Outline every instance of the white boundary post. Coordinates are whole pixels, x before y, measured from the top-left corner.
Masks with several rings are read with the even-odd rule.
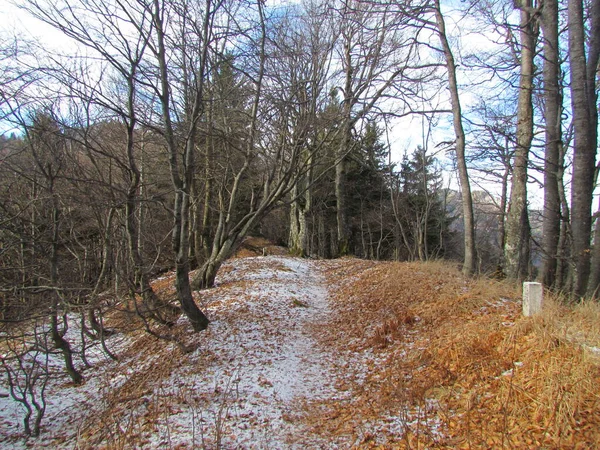
[[[524,282],[523,285],[523,304],[522,302],[523,314],[525,316],[531,316],[537,314],[542,311],[543,305],[543,287],[541,283],[535,282]]]

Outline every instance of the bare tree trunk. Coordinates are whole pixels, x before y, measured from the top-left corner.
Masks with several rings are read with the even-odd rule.
[[[595,225],[594,236],[594,244],[591,257],[591,270],[587,295],[590,297],[598,297],[600,285],[600,251],[600,204],[594,216]]]
[[[325,226],[325,221],[324,214],[320,213],[317,217],[317,233],[318,249],[317,253],[320,258],[327,258],[327,240]]]
[[[507,206],[508,202],[508,182],[511,171],[510,162],[508,137],[505,140],[505,147],[506,153],[503,158],[504,166],[504,170],[502,176],[501,188],[500,211],[498,222],[498,226],[500,241],[500,249],[503,255],[505,246],[505,230]]]
[[[345,78],[344,85],[342,109],[342,132],[336,156],[335,179],[336,212],[337,228],[337,250],[334,256],[343,256],[349,253],[349,230],[347,214],[346,195],[346,157],[350,152],[352,144],[352,130],[353,126],[352,115],[352,110],[355,100],[353,88],[353,78],[352,41],[353,37],[352,32],[348,31],[343,33],[343,65]]]
[[[410,240],[404,225],[402,222],[402,218],[400,214],[400,208],[399,201],[402,194],[400,191],[400,185],[398,181],[394,180],[392,189],[390,189],[390,193],[392,209],[396,225],[399,232],[398,235],[402,238],[402,242],[408,254],[408,259],[411,261],[415,259],[415,252],[411,245]],[[398,260],[400,260],[400,247],[398,244]],[[393,180],[393,173],[390,173]],[[399,238],[398,242],[400,242]]]
[[[589,14],[591,22],[589,51],[588,56],[586,81],[587,85],[588,105],[590,120],[590,146],[592,151],[598,147],[598,137],[597,133],[598,123],[598,99],[596,91],[597,87],[597,76],[599,68],[600,52],[600,0],[593,0],[590,4]],[[594,247],[592,252],[591,269],[591,273],[587,291],[588,296],[597,295],[600,285],[600,210],[596,215],[596,222],[594,238]]]
[[[310,194],[308,190],[301,198],[295,198],[299,196],[297,184],[293,189],[291,194],[294,199],[290,206],[290,229],[289,242],[288,244],[291,254],[299,256],[305,256],[308,254],[307,243],[307,217],[310,206]]]
[[[472,197],[465,155],[465,135],[462,123],[462,118],[461,107],[456,76],[456,67],[453,54],[447,38],[444,19],[440,8],[440,0],[435,0],[435,9],[438,35],[445,55],[453,115],[453,124],[456,137],[456,150],[457,164],[462,197],[463,216],[464,226],[464,254],[463,273],[468,276],[474,273],[476,266],[475,229]]]
[[[140,240],[138,224],[136,223],[137,215],[136,208],[139,204],[138,198],[141,178],[141,174],[136,161],[134,152],[135,130],[137,122],[134,101],[135,93],[134,78],[137,67],[135,65],[127,78],[128,88],[128,112],[126,125],[127,131],[127,137],[126,148],[130,181],[126,196],[125,211],[128,246],[134,270],[134,282],[136,289],[139,289],[143,304],[142,313],[147,313],[159,322],[164,323],[161,312],[161,303],[152,288],[149,279],[140,250]]]
[[[58,306],[60,302],[59,293],[57,289],[51,293],[52,300],[51,309],[51,336],[55,346],[62,352],[65,366],[67,372],[75,384],[80,384],[84,379],[74,366],[71,347],[68,341],[64,337],[64,333],[61,333],[58,326]],[[52,246],[50,258],[50,280],[52,286],[58,287],[58,252],[60,213],[58,204],[58,200],[54,192],[53,179],[49,177],[49,191],[52,198]]]
[[[199,268],[204,264],[210,253],[209,245],[211,236],[211,223],[210,218],[213,190],[213,163],[214,145],[213,112],[214,108],[213,101],[209,101],[207,112],[207,122],[206,141],[204,146],[203,165],[203,176],[204,188],[203,193],[200,188],[200,182],[197,180],[194,181],[195,210],[193,216],[192,232],[193,240],[193,269]],[[202,201],[200,198],[202,193]]]
[[[250,206],[250,212],[233,226],[233,217],[234,209],[238,205],[240,190],[240,183],[249,168],[256,141],[258,123],[259,105],[261,98],[266,56],[265,48],[266,34],[266,28],[262,1],[257,0],[257,8],[259,13],[261,31],[258,75],[255,82],[256,86],[252,107],[250,130],[246,145],[243,165],[234,178],[233,185],[229,193],[229,200],[226,207],[223,192],[219,193],[219,202],[222,206],[211,249],[211,254],[196,274],[192,283],[193,289],[204,289],[213,287],[218,270],[222,264],[238,247],[253,225],[260,221],[272,208],[277,200],[286,192],[286,182],[281,179],[273,191],[268,192],[274,177],[273,172],[266,177],[263,187],[265,195],[258,207]]]
[[[520,78],[516,135],[517,143],[513,167],[510,201],[506,225],[506,237],[504,253],[505,261],[505,272],[509,278],[522,279],[526,277],[529,269],[529,246],[530,234],[527,204],[527,168],[531,144],[533,137],[533,109],[532,98],[534,67],[535,44],[536,40],[533,21],[535,20],[530,13],[531,0],[521,0],[520,5],[521,72]]]
[[[591,96],[588,92],[589,84],[587,78],[585,43],[585,31],[583,5],[582,0],[569,0],[568,7],[569,57],[571,72],[571,98],[573,114],[574,134],[573,169],[571,188],[571,218],[572,240],[572,255],[574,263],[573,284],[573,294],[579,298],[586,294],[590,272],[590,263],[591,213],[596,149],[593,141],[594,131],[588,102]]]
[[[345,159],[350,150],[352,143],[352,127],[349,110],[345,115],[341,142],[338,149],[335,172],[335,186],[336,208],[337,230],[337,249],[336,256],[342,256],[346,255],[350,252],[349,245],[349,231],[347,214],[346,195],[346,166]],[[346,99],[344,109],[352,107],[349,105],[350,99]]]
[[[154,0],[154,23],[158,45],[155,56],[158,58],[160,82],[160,99],[165,130],[165,136],[169,154],[169,161],[172,181],[175,189],[174,218],[172,244],[176,259],[176,288],[181,306],[196,332],[202,331],[208,327],[209,321],[195,303],[192,294],[189,278],[190,267],[189,262],[189,215],[190,191],[195,168],[194,161],[195,139],[197,123],[202,114],[203,108],[203,95],[204,79],[208,46],[208,35],[210,22],[211,0],[206,0],[203,28],[201,60],[196,80],[192,110],[188,118],[190,126],[183,156],[183,174],[180,174],[178,159],[179,150],[176,143],[171,115],[169,80],[167,64],[167,51],[165,47],[165,30],[163,22],[163,11],[159,0]]]
[[[540,278],[544,285],[549,287],[553,286],[556,278],[558,250],[558,246],[560,235],[560,202],[558,180],[559,147],[561,142],[561,108],[562,98],[559,84],[560,70],[558,25],[558,0],[545,0],[542,7],[541,22],[544,40],[544,70],[545,122],[546,126],[545,135],[544,196],[543,231],[542,245],[543,251],[543,260]]]
[[[94,338],[110,335],[110,331],[103,329],[102,325],[97,319],[96,314],[96,310],[98,307],[98,296],[107,274],[111,263],[112,245],[111,235],[112,233],[112,223],[116,209],[113,206],[109,211],[106,221],[103,239],[103,254],[100,273],[96,282],[93,290],[89,297],[88,321],[92,329],[96,334]],[[102,220],[98,220],[99,226]]]
[[[306,174],[298,176],[293,188],[291,194],[293,200],[290,206],[290,235],[289,244],[290,252],[299,256],[306,256],[309,254],[308,227],[307,218],[311,211],[312,207],[312,185],[314,162],[313,156],[307,151],[304,152],[307,162]],[[315,106],[311,112],[317,110]]]
[[[204,165],[205,181],[204,201],[201,226],[201,244],[198,249],[201,253],[196,255],[201,255],[203,264],[208,257],[210,251],[209,244],[211,240],[211,224],[210,217],[213,198],[213,166],[214,144],[212,124],[212,105],[209,106],[209,128]]]
[[[556,277],[554,285],[557,290],[571,291],[570,280],[570,253],[571,247],[570,210],[565,189],[564,175],[565,169],[565,153],[567,146],[560,143],[559,148],[558,181],[562,224],[561,224],[559,240]]]

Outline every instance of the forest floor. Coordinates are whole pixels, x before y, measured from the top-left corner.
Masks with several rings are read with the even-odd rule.
[[[600,442],[600,309],[595,303],[568,307],[549,302],[543,314],[534,318],[520,317],[519,293],[511,284],[486,278],[467,280],[449,263],[399,263],[366,261],[348,258],[330,261],[318,261],[285,256],[283,248],[269,247],[270,256],[257,256],[250,246],[220,268],[216,288],[197,293],[196,301],[212,322],[207,331],[195,334],[183,316],[168,333],[193,351],[183,352],[182,347],[147,334],[137,319],[123,311],[107,316],[106,324],[117,331],[106,343],[120,360],[112,361],[95,342],[86,352],[91,367],[84,370],[85,384],[75,387],[61,371],[58,356],[52,355],[53,376],[46,391],[47,405],[40,438],[24,440],[21,407],[7,396],[6,379],[0,377],[0,448],[205,448],[209,449],[360,448],[595,448]],[[153,287],[164,298],[173,298],[172,272],[154,281]],[[79,331],[74,323],[69,330],[74,343]]]

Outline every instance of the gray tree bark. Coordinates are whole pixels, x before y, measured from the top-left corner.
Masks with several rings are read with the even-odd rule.
[[[211,0],[206,0],[204,15],[201,57],[201,61],[196,78],[192,108],[188,118],[190,128],[187,134],[187,140],[183,153],[183,169],[181,173],[178,160],[180,150],[176,144],[171,116],[169,77],[167,65],[167,52],[165,44],[165,30],[163,22],[163,10],[159,0],[154,0],[154,14],[153,18],[157,41],[156,56],[159,64],[160,92],[160,99],[165,137],[169,155],[169,160],[172,182],[175,189],[173,234],[172,239],[172,245],[176,258],[176,288],[181,306],[196,332],[202,331],[208,327],[209,320],[194,302],[189,277],[190,268],[189,255],[190,244],[189,239],[190,228],[189,219],[190,197],[195,169],[194,157],[197,127],[197,123],[203,112],[203,96],[204,80],[208,47],[210,16],[212,5]]]
[[[591,240],[591,210],[595,165],[595,157],[596,149],[593,140],[594,134],[589,105],[590,93],[588,93],[589,85],[585,48],[585,29],[583,5],[582,0],[569,0],[568,7],[569,60],[571,71],[571,99],[573,115],[574,135],[573,166],[571,188],[571,220],[573,271],[573,294],[579,298],[586,294],[590,272]]]
[[[352,35],[349,33],[344,35],[344,41],[343,64],[345,72],[344,97],[342,104],[342,133],[336,156],[335,179],[336,212],[337,224],[337,252],[336,256],[343,256],[349,253],[349,232],[347,216],[346,195],[346,167],[345,160],[351,149],[353,124],[352,119],[352,109],[356,100],[353,91],[353,64],[351,50],[351,43]]]
[[[295,186],[291,193],[292,197],[297,199],[292,201],[290,208],[290,223],[289,248],[291,253],[298,256],[307,256],[308,252],[307,220],[307,216],[310,211],[310,188],[304,194],[298,193],[298,186]],[[296,198],[300,195],[300,198]]]
[[[516,141],[516,148],[513,166],[510,201],[506,223],[506,236],[504,252],[505,266],[505,271],[508,277],[516,279],[522,279],[526,277],[529,269],[529,260],[530,232],[527,205],[527,168],[531,144],[533,137],[533,108],[532,99],[534,68],[533,62],[535,53],[536,36],[534,22],[535,18],[531,14],[531,0],[521,0],[519,5],[520,9],[520,35],[521,47],[520,64],[521,68],[520,77],[517,120]]]
[[[456,75],[456,67],[454,57],[447,38],[444,18],[441,12],[440,5],[440,0],[435,0],[435,7],[437,30],[444,54],[446,62],[453,115],[453,124],[456,137],[456,150],[457,164],[462,197],[463,216],[464,226],[464,254],[463,273],[468,276],[475,272],[476,266],[475,229],[472,197],[468,172],[465,155],[465,135],[462,123],[462,116],[460,100]]]
[[[543,71],[545,106],[544,114],[545,118],[545,143],[543,233],[542,241],[543,257],[540,279],[546,287],[553,287],[556,278],[559,237],[560,239],[561,209],[558,180],[559,164],[559,155],[562,136],[561,131],[561,112],[562,98],[560,86],[560,68],[558,23],[559,17],[557,0],[544,0],[541,12],[541,23],[544,39],[543,43],[544,65]]]
[[[599,68],[600,52],[600,0],[593,0],[590,4],[589,10],[590,22],[590,41],[586,74],[589,116],[590,116],[590,145],[592,149],[597,149],[598,143],[598,137],[597,133],[598,123],[598,97],[596,92],[597,88],[597,76]],[[597,296],[600,285],[600,208],[596,215],[596,221],[594,237],[594,245],[592,253],[591,272],[587,290],[587,296]]]

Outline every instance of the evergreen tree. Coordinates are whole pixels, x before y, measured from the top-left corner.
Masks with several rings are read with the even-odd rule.
[[[395,202],[396,220],[404,241],[409,259],[416,259],[425,260],[443,255],[445,242],[448,232],[448,228],[452,220],[447,214],[441,197],[442,175],[436,159],[427,153],[425,149],[418,147],[413,153],[410,159],[406,156],[397,175],[398,179],[397,187],[398,191],[395,196]]]
[[[389,167],[386,162],[388,150],[381,140],[381,130],[373,123],[368,123],[362,136],[357,138],[347,165],[347,194],[346,201],[349,213],[350,251],[355,255],[366,258],[380,259],[392,256],[393,234],[394,224],[392,218],[389,192],[386,182],[386,177],[389,172]]]

